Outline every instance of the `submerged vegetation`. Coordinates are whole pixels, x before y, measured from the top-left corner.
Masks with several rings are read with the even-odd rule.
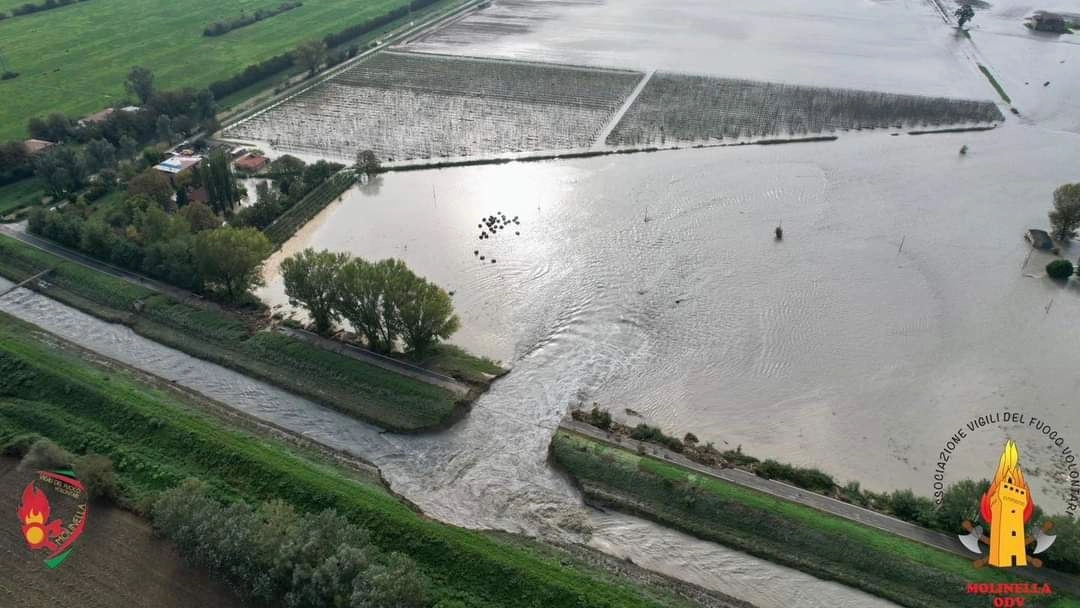
[[[1004,119],[994,103],[988,102],[772,83],[712,77],[657,73],[652,78],[608,138],[606,143],[616,145],[637,145],[820,133],[842,130],[995,122]]]
[[[506,152],[589,147],[605,123],[643,75],[635,72],[519,62],[384,52],[355,65],[336,77],[288,101],[225,130],[229,138],[267,140],[281,150],[329,154],[342,159],[354,159],[361,144],[382,160],[402,160]]]

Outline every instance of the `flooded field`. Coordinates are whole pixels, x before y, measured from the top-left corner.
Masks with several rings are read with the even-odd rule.
[[[490,7],[406,45],[412,51],[455,54],[686,73],[755,80],[961,98],[988,98],[985,83],[974,65],[964,60],[969,48],[966,40],[948,28],[930,2],[781,0],[765,3],[748,0],[727,1],[720,5],[711,0],[681,0],[665,2],[646,0],[495,0]]]
[[[696,142],[728,139],[832,133],[839,131],[897,127],[930,128],[946,125],[992,125],[1004,119],[994,102],[928,97],[843,89],[833,89],[720,78],[657,73],[649,81],[607,139],[608,144],[661,145],[672,142]]]
[[[285,102],[225,130],[226,138],[264,141],[277,151],[306,153],[351,162],[359,150],[370,149],[385,161],[588,147],[644,75],[638,72],[395,53],[382,53]]]
[[[1029,226],[1044,226],[1054,187],[1075,177],[1080,139],[1011,123],[990,132],[891,137],[881,132],[844,135],[838,142],[669,152],[564,162],[525,163],[384,175],[330,206],[272,258],[262,296],[272,304],[286,304],[276,266],[282,257],[308,246],[344,251],[369,258],[396,257],[453,292],[462,327],[454,342],[510,363],[515,371],[478,404],[470,419],[489,419],[488,406],[545,430],[570,403],[595,401],[628,421],[627,407],[676,435],[691,430],[703,440],[826,470],[876,490],[910,487],[928,496],[936,453],[953,432],[974,416],[1005,408],[1038,415],[1080,444],[1080,422],[1071,407],[1080,389],[1080,378],[1072,371],[1079,337],[1080,291],[1042,278],[1046,259],[1030,252],[1021,234]],[[982,478],[1000,450],[1001,432],[978,434],[950,464],[949,476]],[[1060,466],[1036,440],[1026,455],[1039,495],[1059,495]],[[500,212],[521,218],[520,235],[502,233],[481,243],[476,237],[476,218]],[[499,263],[479,262],[473,252],[481,248]],[[782,221],[786,239],[775,242],[772,229]],[[1060,498],[1046,499],[1044,509],[1062,509]]]

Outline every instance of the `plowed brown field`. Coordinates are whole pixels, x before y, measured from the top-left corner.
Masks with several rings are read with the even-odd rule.
[[[235,597],[202,573],[185,565],[170,543],[154,537],[149,523],[129,513],[114,508],[91,505],[84,533],[75,544],[70,557],[54,570],[46,569],[43,563],[44,552],[31,553],[23,541],[16,513],[25,484],[34,477],[32,472],[16,470],[17,460],[0,457],[0,606],[7,608],[105,608],[122,607],[169,608],[238,607],[242,605]]]

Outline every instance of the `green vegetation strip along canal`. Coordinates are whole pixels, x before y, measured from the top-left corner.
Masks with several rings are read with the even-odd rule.
[[[386,551],[402,551],[414,559],[431,581],[432,599],[441,606],[470,607],[534,606],[613,607],[683,606],[690,605],[666,589],[636,585],[582,563],[567,554],[525,540],[466,530],[434,522],[418,515],[375,483],[358,482],[354,473],[300,455],[296,449],[279,440],[253,436],[224,426],[220,420],[199,412],[195,404],[171,392],[140,383],[128,372],[94,365],[81,358],[57,337],[0,313],[0,445],[23,433],[41,433],[72,452],[104,454],[113,460],[126,502],[135,505],[191,476],[208,482],[216,498],[253,503],[279,497],[303,512],[313,513],[331,507],[371,532],[373,541]]]
[[[554,461],[577,480],[589,503],[632,513],[707,540],[714,541],[822,578],[837,581],[912,608],[971,606],[987,606],[987,598],[966,594],[967,582],[1021,582],[1022,576],[991,569],[975,570],[970,561],[888,533],[716,479],[704,477],[678,466],[561,431],[555,437],[550,450]],[[1025,606],[1080,607],[1079,602],[1057,591],[1053,599],[1026,597]]]
[[[17,282],[51,268],[47,280],[37,289],[50,297],[105,320],[129,326],[136,333],[199,358],[242,372],[389,430],[406,432],[438,427],[468,403],[457,399],[449,391],[327,351],[291,337],[265,331],[250,332],[246,320],[227,312],[199,307],[73,263],[0,235],[0,275]]]

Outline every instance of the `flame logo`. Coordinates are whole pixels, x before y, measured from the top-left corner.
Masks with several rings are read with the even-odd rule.
[[[51,540],[62,534],[63,522],[59,519],[49,520],[51,510],[49,502],[44,492],[38,489],[32,480],[23,491],[22,502],[17,512],[19,518],[22,525],[22,533],[31,550],[47,548],[52,552],[56,551],[57,545]]]

